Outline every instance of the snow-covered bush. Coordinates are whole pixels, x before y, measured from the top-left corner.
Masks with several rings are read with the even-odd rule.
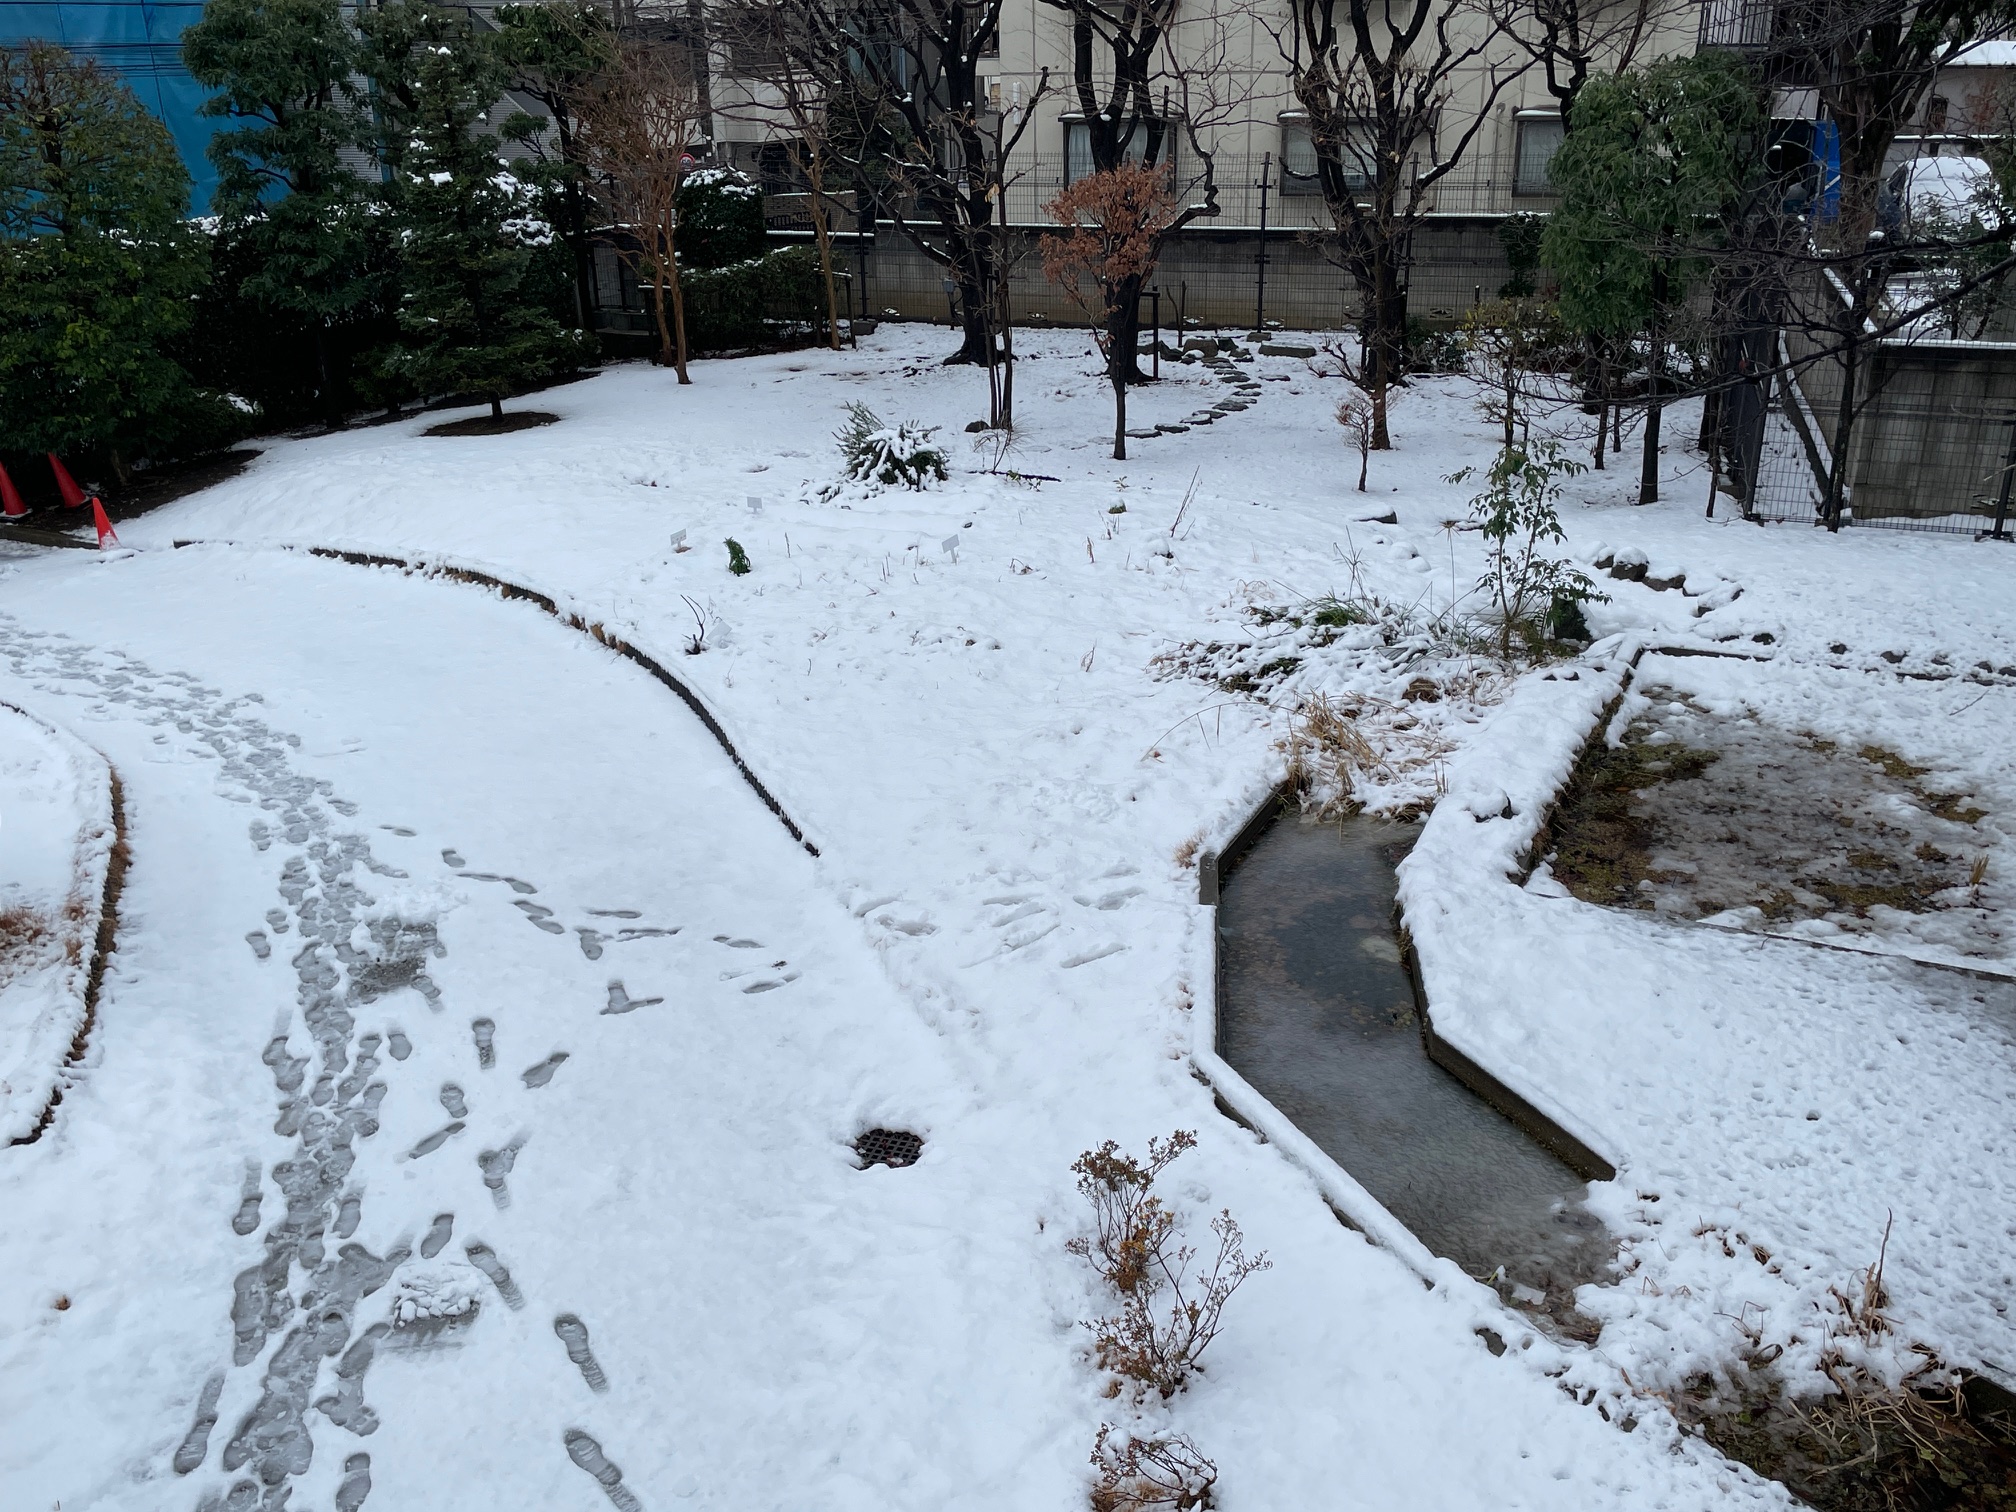
[[[850,404],[847,422],[836,435],[850,480],[922,490],[932,478],[942,482],[948,476],[946,453],[932,442],[937,428],[908,423],[891,428],[863,404]]]

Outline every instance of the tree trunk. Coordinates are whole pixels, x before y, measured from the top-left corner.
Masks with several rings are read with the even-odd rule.
[[[673,340],[667,317],[668,298],[662,265],[654,265],[652,284],[652,304],[655,323],[659,338],[659,348],[654,358],[655,365],[666,366],[673,365],[674,353]]]
[[[318,319],[315,331],[315,350],[321,403],[326,428],[332,431],[342,428],[343,414],[332,380],[327,323]]]
[[[838,351],[842,348],[836,282],[834,277],[830,223],[824,200],[823,187],[823,168],[818,164],[817,155],[809,151],[804,154],[803,164],[810,190],[808,201],[823,287],[825,292],[830,349]]]
[[[1113,389],[1115,406],[1115,430],[1113,460],[1127,460],[1126,441],[1126,397],[1127,385],[1117,351],[1108,361],[1109,377]]]
[[[586,221],[579,184],[570,180],[563,199],[567,212],[568,228],[566,237],[574,266],[574,291],[579,327],[585,331],[593,331],[596,302],[592,252],[586,232]]]
[[[501,421],[503,417],[501,398],[493,395],[490,399],[492,421]]]
[[[1653,335],[1638,503],[1642,505],[1657,502],[1659,495],[1659,452],[1662,412],[1662,373],[1664,349],[1663,336],[1655,331]]]
[[[687,369],[688,357],[688,341],[684,308],[676,256],[667,255],[669,290],[673,313],[675,344],[675,365],[679,384],[684,385],[692,383]]]
[[[674,236],[668,229],[664,237],[664,254],[656,267],[662,290],[659,321],[663,340],[665,326],[664,305],[669,303],[671,312],[670,354],[680,385],[688,385],[691,381],[687,371],[688,347],[685,317]]]
[[[1139,367],[1138,352],[1141,326],[1139,313],[1140,293],[1145,278],[1137,276],[1125,279],[1108,307],[1107,330],[1110,350],[1116,355],[1116,366],[1122,381],[1132,385],[1152,381]]]
[[[1369,465],[1369,448],[1360,448],[1361,463],[1357,486],[1357,491],[1362,493],[1367,491],[1367,476]]]
[[[962,328],[962,344],[942,365],[986,365],[991,337],[991,322],[982,291],[968,263],[955,264],[956,272],[958,314]]]
[[[1402,377],[1406,336],[1406,297],[1399,284],[1398,251],[1389,238],[1374,250],[1371,259],[1372,284],[1367,348],[1368,390],[1372,403],[1372,450],[1392,449],[1388,425],[1388,389]]]
[[[1834,422],[1826,490],[1822,505],[1821,517],[1830,532],[1839,532],[1845,503],[1846,459],[1852,436],[1856,384],[1858,380],[1861,313],[1858,300],[1849,312],[1851,327],[1841,342],[1842,386]]]

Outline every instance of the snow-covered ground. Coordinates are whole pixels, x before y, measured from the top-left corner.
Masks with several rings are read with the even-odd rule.
[[[1339,388],[1296,359],[1254,359],[1258,402],[1112,463],[1105,393],[1082,336],[1033,337],[1017,383],[1022,440],[996,475],[962,445],[985,380],[934,366],[945,333],[890,327],[859,350],[696,364],[694,386],[636,367],[527,399],[562,423],[500,438],[426,438],[421,420],[274,445],[240,477],[124,527],[132,557],[29,562],[0,579],[0,693],[86,734],[125,774],[134,860],[116,962],[78,1086],[41,1142],[0,1152],[1,1232],[0,1361],[0,1484],[27,1506],[190,1506],[260,1468],[301,1505],[384,1506],[596,1505],[605,1461],[641,1506],[1055,1507],[1079,1502],[1104,1401],[1077,1322],[1099,1303],[1066,1241],[1085,1225],[1068,1166],[1088,1146],[1197,1128],[1171,1190],[1194,1222],[1227,1205],[1276,1264],[1249,1282],[1175,1422],[1219,1463],[1221,1506],[1715,1507],[1786,1500],[1637,1402],[1630,1434],[1561,1389],[1560,1372],[1616,1401],[1625,1375],[1656,1388],[1752,1347],[1717,1311],[1760,1299],[1778,1327],[1872,1258],[1887,1206],[1904,1324],[1959,1363],[2012,1366],[2006,1313],[2008,1030],[1926,997],[1911,969],[1522,893],[1468,852],[1453,902],[1489,933],[1422,954],[1439,1020],[1619,1166],[1597,1198],[1639,1269],[1583,1303],[1608,1326],[1592,1353],[1540,1339],[1478,1286],[1418,1270],[1339,1225],[1307,1171],[1218,1114],[1189,1059],[1212,976],[1189,841],[1221,841],[1280,775],[1292,708],[1317,693],[1357,709],[1380,754],[1359,794],[1395,806],[1493,783],[1521,814],[1543,804],[1585,727],[1563,714],[1518,731],[1506,677],[1432,624],[1480,570],[1456,467],[1489,461],[1492,438],[1456,379],[1410,391],[1364,496],[1331,413]],[[1707,478],[1676,445],[1663,507],[1625,505],[1636,468],[1575,479],[1565,513],[1578,555],[1635,549],[1686,591],[1612,582],[1593,629],[1773,657],[1745,688],[1702,688],[1774,720],[1867,719],[1908,760],[1964,772],[1993,826],[2008,824],[2010,569],[1996,546],[1703,519]],[[532,609],[465,587],[268,550],[291,542],[470,567],[539,590],[674,667],[820,853],[798,849],[694,718],[650,677]],[[953,482],[923,494],[841,490],[831,434],[853,399],[959,442]],[[1312,636],[1256,613],[1335,593],[1377,596],[1403,633]],[[1188,367],[1130,404],[1134,424],[1184,420],[1225,388]],[[847,1141],[875,1123],[926,1135],[918,1167],[854,1171]],[[1797,1280],[1757,1282],[1709,1235],[1739,1228]],[[1194,675],[1236,666],[1259,674],[1237,693]],[[1857,1046],[1900,1032],[1917,1047],[1857,1059]],[[730,536],[756,570],[726,572]]]
[[[90,748],[20,709],[0,702],[0,1146],[31,1133],[52,1101],[62,1066],[85,1019],[88,982],[115,840],[109,768]]]

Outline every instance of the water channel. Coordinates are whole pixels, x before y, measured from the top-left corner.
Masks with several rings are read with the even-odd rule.
[[[1289,814],[1269,827],[1225,879],[1219,905],[1219,1051],[1227,1061],[1429,1247],[1480,1278],[1498,1276],[1513,1300],[1564,1310],[1576,1285],[1603,1277],[1613,1250],[1602,1224],[1582,1206],[1587,1187],[1567,1165],[1426,1056],[1413,990],[1394,932],[1395,870],[1420,828],[1363,817],[1318,823]]]

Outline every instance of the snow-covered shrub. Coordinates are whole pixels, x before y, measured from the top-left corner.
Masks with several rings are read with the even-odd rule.
[[[824,314],[824,289],[815,252],[805,247],[792,247],[719,267],[682,272],[682,292],[685,306],[689,349],[696,351],[723,351],[787,344],[794,331],[811,328]]]
[[[908,422],[892,429],[862,403],[849,405],[847,422],[836,435],[849,479],[922,490],[932,478],[942,482],[948,476],[946,453],[932,442],[937,429]]]
[[[678,255],[682,269],[699,270],[716,269],[763,258],[769,246],[761,186],[734,168],[698,168],[685,176],[677,191]]]

